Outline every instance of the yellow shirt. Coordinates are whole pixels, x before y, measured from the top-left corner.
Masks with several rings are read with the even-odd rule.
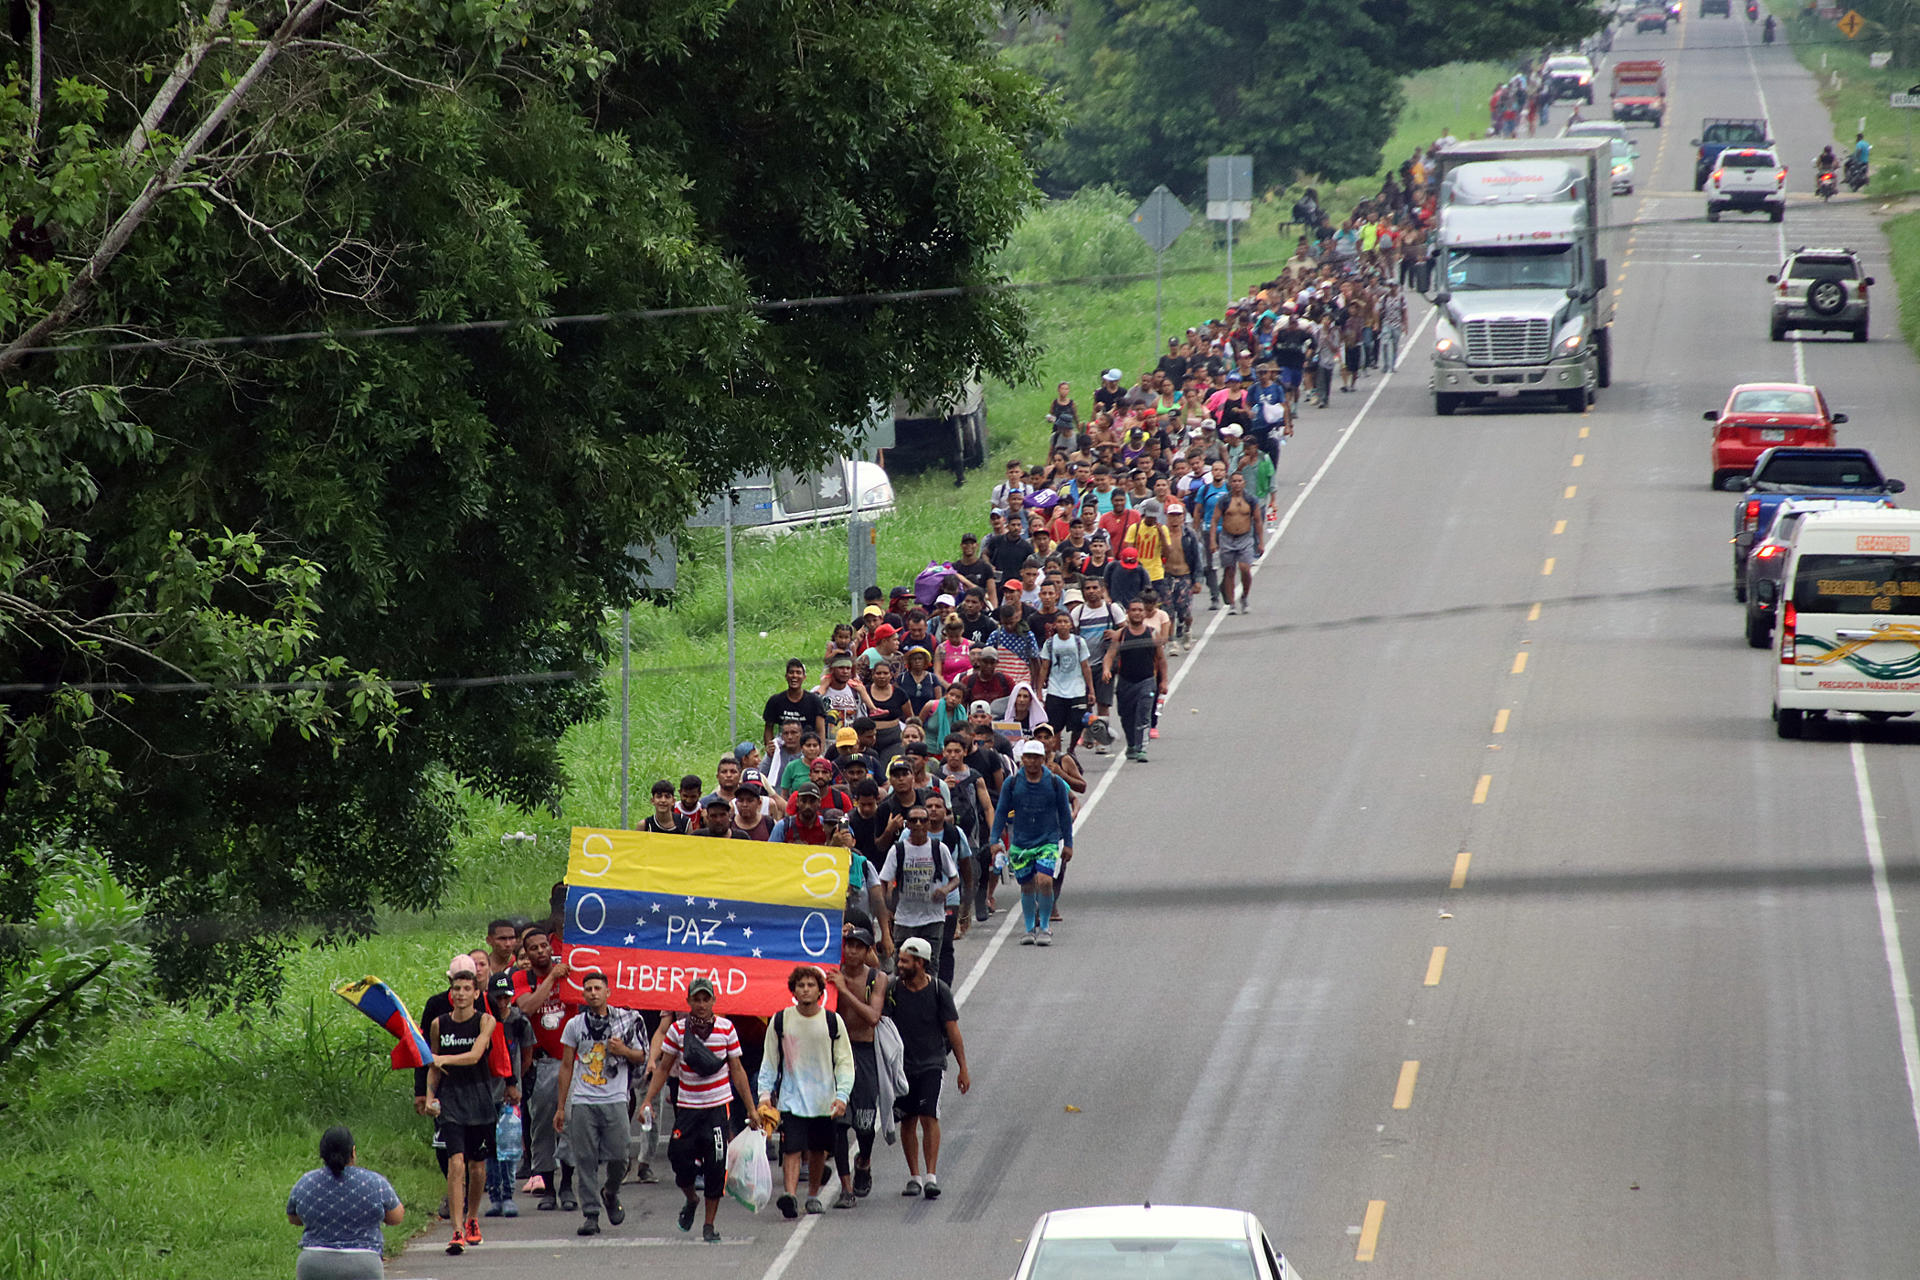
[[[1158,583],[1165,578],[1164,556],[1166,547],[1166,537],[1164,528],[1157,524],[1149,525],[1142,521],[1130,527],[1123,540],[1123,546],[1133,546],[1139,553],[1141,566],[1146,570],[1150,581]]]

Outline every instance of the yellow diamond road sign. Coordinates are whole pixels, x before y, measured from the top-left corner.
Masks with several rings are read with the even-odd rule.
[[[1853,10],[1848,10],[1838,21],[1837,26],[1849,39],[1856,38],[1864,25],[1864,20],[1858,12]]]

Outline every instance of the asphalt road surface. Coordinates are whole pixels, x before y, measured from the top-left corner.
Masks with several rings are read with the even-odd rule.
[[[1305,1277],[1910,1277],[1920,1271],[1920,1165],[1908,983],[1920,942],[1914,855],[1920,810],[1920,726],[1834,722],[1802,742],[1778,741],[1768,720],[1769,656],[1746,648],[1729,588],[1731,495],[1710,492],[1706,410],[1736,381],[1803,376],[1852,416],[1842,442],[1874,448],[1891,474],[1919,482],[1920,369],[1896,337],[1897,303],[1870,200],[1808,200],[1828,118],[1789,51],[1760,46],[1755,25],[1690,13],[1669,35],[1620,36],[1614,55],[1667,58],[1672,105],[1666,128],[1639,127],[1641,191],[1615,200],[1617,302],[1615,382],[1589,414],[1503,410],[1432,416],[1423,328],[1401,373],[1309,413],[1280,470],[1285,526],[1257,579],[1252,616],[1204,615],[1207,641],[1183,666],[1150,764],[1107,764],[1085,823],[1052,950],[1004,945],[1012,920],[961,945],[963,1013],[975,1091],[948,1099],[940,1203],[901,1199],[901,1158],[883,1149],[872,1199],[800,1224],[723,1207],[724,1245],[704,1247],[673,1230],[674,1191],[629,1186],[627,1224],[583,1246],[572,1215],[527,1213],[457,1260],[430,1234],[389,1271],[405,1277],[607,1276],[818,1280],[868,1274],[1006,1278],[1040,1210],[1145,1199],[1253,1208]],[[1764,275],[1797,243],[1853,245],[1875,272],[1873,341],[1769,342]],[[1738,215],[1708,226],[1687,143],[1702,116],[1764,114],[1771,117],[1797,196],[1782,227]]]

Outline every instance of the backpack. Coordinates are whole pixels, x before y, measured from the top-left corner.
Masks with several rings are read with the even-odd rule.
[[[831,1010],[823,1008],[822,1012],[827,1019],[830,1045],[836,1045],[841,1036],[842,1022],[839,1016]],[[783,1081],[786,1062],[783,1045],[781,1061],[772,1090],[767,1094],[767,1098],[778,1098]],[[786,1008],[776,1012],[771,1024],[771,1031],[776,1043],[780,1043],[783,1036],[783,1019]]]
[[[914,598],[924,608],[931,608],[940,594],[942,585],[947,578],[955,574],[953,565],[949,562],[929,562],[928,566],[915,576],[913,587]]]

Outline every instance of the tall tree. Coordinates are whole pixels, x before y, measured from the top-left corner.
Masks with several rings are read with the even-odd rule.
[[[1374,171],[1401,105],[1400,76],[1463,58],[1494,59],[1579,38],[1601,21],[1590,0],[1496,0],[1470,5],[1433,0],[1072,0],[1064,83],[1067,127],[1045,151],[1044,182],[1056,191],[1107,181],[1141,193],[1162,182],[1185,199],[1203,194],[1206,157],[1224,153],[1250,154],[1264,180],[1283,184],[1304,173],[1338,180]]]
[[[488,0],[209,0],[184,19],[176,0],[30,0],[0,86],[0,189],[15,220],[0,271],[0,458],[0,666],[35,687],[0,695],[0,840],[84,836],[148,904],[156,962],[173,991],[270,991],[278,957],[304,929],[335,937],[371,929],[376,908],[430,906],[445,886],[459,781],[527,807],[558,798],[558,735],[600,706],[591,679],[417,689],[385,679],[592,671],[604,659],[604,611],[626,600],[626,547],[668,533],[728,478],[754,464],[807,462],[839,447],[869,402],[981,369],[1015,376],[1031,358],[1025,314],[1010,296],[977,291],[931,301],[753,311],[754,300],[977,285],[1035,191],[1022,147],[1048,120],[1037,89],[993,60],[985,0]],[[405,336],[110,350],[105,342],[422,324],[441,327]],[[717,307],[668,319],[538,325],[540,317]],[[214,693],[76,689],[76,685],[209,681]],[[525,322],[445,332],[445,325],[496,318]]]

